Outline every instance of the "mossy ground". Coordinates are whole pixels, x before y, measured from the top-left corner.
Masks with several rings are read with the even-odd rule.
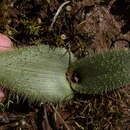
[[[16,47],[28,46],[32,45],[43,44],[47,44],[51,47],[64,47],[71,51],[79,58],[84,56],[93,55],[102,51],[111,49],[115,44],[120,47],[127,47],[130,42],[129,32],[130,32],[129,26],[130,22],[130,18],[128,14],[130,10],[130,5],[129,1],[117,0],[100,0],[102,1],[91,0],[87,2],[84,0],[71,0],[71,2],[62,9],[55,22],[52,29],[50,31],[49,29],[55,14],[60,5],[65,1],[63,0],[25,0],[2,0],[0,3],[0,32],[5,34],[9,36],[13,42]],[[117,130],[130,129],[130,125],[128,121],[130,113],[130,106],[129,102],[130,100],[129,96],[130,92],[128,86],[119,90],[108,93],[100,96],[98,95],[75,95],[74,99],[70,101],[60,105],[56,105],[48,104],[45,105],[37,103],[33,103],[29,101],[23,97],[17,97],[14,93],[15,97],[10,91],[8,95],[8,100],[1,104],[1,111],[5,111],[0,114],[0,129],[4,130],[18,129],[39,130],[43,129],[64,130],[110,130]],[[123,10],[121,7],[123,4]]]

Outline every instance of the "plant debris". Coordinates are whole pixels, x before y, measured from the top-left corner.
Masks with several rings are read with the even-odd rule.
[[[130,45],[130,14],[129,16],[130,8],[130,0],[71,0],[71,2],[64,6],[57,17],[53,26],[52,30],[49,29],[52,23],[54,17],[59,7],[67,1],[63,0],[3,0],[0,3],[0,33],[8,35],[16,47],[29,46],[40,44],[46,44],[52,47],[63,47],[67,49],[72,51],[77,58],[81,58],[85,56],[93,55],[97,53],[115,48],[122,48],[129,49]],[[109,93],[104,95],[78,95],[76,94],[74,99],[68,102],[66,102],[60,105],[50,104],[45,104],[32,102],[27,100],[20,96],[19,103],[17,103],[17,97],[15,94],[15,98],[8,99],[3,103],[0,104],[1,113],[0,114],[0,130],[13,130],[17,129],[28,130],[43,130],[41,129],[50,130],[103,130],[101,129],[110,130],[129,130],[130,128],[129,117],[130,119],[130,90],[128,86],[122,89],[115,91]],[[66,9],[68,5],[72,9]]]

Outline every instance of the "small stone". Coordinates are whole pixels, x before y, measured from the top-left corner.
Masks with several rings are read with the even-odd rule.
[[[11,40],[5,35],[0,33],[0,52],[8,51],[13,50],[13,44]],[[6,93],[5,95],[6,89],[2,88],[0,88],[0,103],[5,101],[6,97]],[[1,86],[0,85],[0,87],[1,87]]]
[[[68,37],[64,34],[63,34],[60,36],[62,40],[68,39],[66,38]]]
[[[13,43],[12,42],[7,36],[0,33],[0,51],[3,51],[1,52],[11,50],[13,49]]]
[[[21,125],[24,126],[28,123],[25,122],[27,121],[23,119],[23,120],[20,121]]]
[[[66,5],[66,10],[70,12],[72,10],[72,6],[68,5],[67,7]]]

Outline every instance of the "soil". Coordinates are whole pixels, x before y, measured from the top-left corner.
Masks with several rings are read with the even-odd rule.
[[[2,0],[0,3],[0,32],[10,37],[16,47],[29,46],[40,44],[46,44],[51,46],[49,47],[63,47],[67,49],[72,51],[77,58],[88,56],[115,48],[122,48],[129,49],[130,45],[130,0],[70,0],[72,1],[63,7],[52,27],[51,25],[53,20],[56,12],[65,0]],[[118,90],[102,95],[82,95],[76,94],[74,99],[70,101],[66,102],[62,104],[44,104],[32,102],[27,99],[23,97],[18,98],[18,95],[13,96],[8,94],[7,99],[2,103],[0,103],[0,130],[70,130],[130,130],[130,90],[129,85]]]

